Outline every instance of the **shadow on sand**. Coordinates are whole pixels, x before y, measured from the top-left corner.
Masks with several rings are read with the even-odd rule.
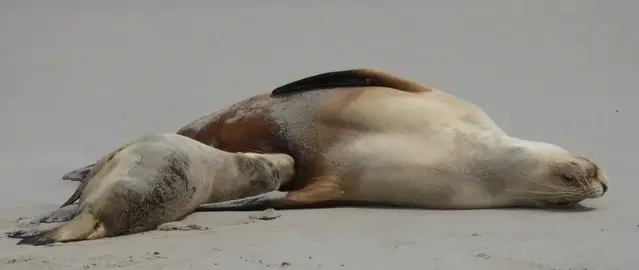
[[[296,207],[290,207],[278,209],[276,210],[278,211],[312,209],[328,209],[351,208],[376,209],[390,209],[418,211],[476,211],[480,210],[505,211],[539,211],[546,212],[569,213],[582,213],[596,210],[596,208],[591,207],[578,203],[566,206],[561,206],[529,207],[513,207],[493,208],[471,209],[445,209],[429,208],[405,206],[397,206],[381,204],[365,203],[350,203],[336,203],[311,205]],[[204,210],[197,210],[194,212],[212,212],[237,211],[241,212],[252,211],[261,211],[265,209],[258,208],[251,209],[226,209]]]

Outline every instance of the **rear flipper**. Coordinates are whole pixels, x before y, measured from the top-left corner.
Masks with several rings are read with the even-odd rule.
[[[82,168],[74,170],[62,176],[63,181],[64,180],[75,181],[82,181],[88,174],[95,165],[96,164],[92,164]]]
[[[104,228],[100,222],[94,218],[92,214],[88,211],[83,211],[83,212],[71,220],[53,229],[35,232],[16,233],[12,235],[7,234],[7,236],[14,238],[22,238],[16,245],[32,245],[37,246],[51,244],[57,242],[68,242],[75,241],[96,239],[104,237],[106,233]]]
[[[28,229],[22,229],[6,232],[5,233],[6,236],[10,238],[24,238],[31,237],[38,234],[48,230],[49,229],[35,228],[32,228]]]
[[[51,212],[30,218],[25,219],[21,219],[17,222],[22,223],[35,224],[44,223],[48,223],[65,222],[71,220],[76,212],[78,208],[78,204],[72,204],[67,206],[59,208]]]

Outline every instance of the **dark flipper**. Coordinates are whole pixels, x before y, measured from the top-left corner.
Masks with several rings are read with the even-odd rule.
[[[54,241],[41,236],[45,233],[50,230],[42,229],[33,229],[31,230],[18,230],[5,233],[7,237],[11,238],[22,239],[16,245],[29,245],[38,246],[50,244],[54,243]]]
[[[373,69],[351,69],[346,70],[323,73],[295,81],[276,88],[272,91],[272,95],[277,95],[291,93],[296,93],[314,90],[322,89],[346,87],[386,87],[408,92],[427,92],[433,90],[414,82],[401,78]]]
[[[22,223],[34,224],[47,223],[52,223],[65,222],[71,220],[74,216],[79,206],[78,204],[67,204],[51,212],[28,218],[21,219],[19,222]]]
[[[19,241],[18,241],[16,245],[24,245],[39,246],[53,244],[54,242],[53,240],[45,238],[40,237],[40,235],[36,235],[32,236],[23,238]]]
[[[37,235],[47,230],[39,229],[41,228],[37,228],[35,229],[22,229],[6,232],[5,233],[6,236],[10,238],[21,239]]]
[[[226,201],[214,203],[204,204],[197,207],[195,211],[235,211],[258,210],[264,210],[271,206],[268,204],[274,201],[281,200],[285,198],[287,193],[279,191],[272,191],[257,195],[240,199]]]
[[[77,169],[66,174],[62,177],[63,180],[78,181],[82,181],[88,174],[95,165],[96,164],[92,164],[79,169]]]

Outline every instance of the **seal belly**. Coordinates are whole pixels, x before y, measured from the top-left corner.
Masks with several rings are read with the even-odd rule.
[[[118,178],[109,187],[109,198],[105,200],[109,204],[104,206],[100,217],[108,231],[116,234],[127,233],[154,228],[163,223],[179,219],[191,212],[196,206],[188,207],[196,190],[195,184],[190,182],[187,173],[190,167],[190,161],[189,156],[165,143],[147,142],[141,142],[127,149],[127,153],[122,153],[126,160],[119,160],[119,172],[115,172],[108,177]]]
[[[365,203],[371,202],[395,205],[434,208],[446,208],[477,203],[490,203],[490,198],[477,183],[474,183],[471,177],[465,173],[459,155],[453,155],[455,149],[452,144],[433,136],[428,140],[411,135],[387,133],[370,133],[335,146],[327,156],[332,160],[341,162],[352,166],[339,166],[341,175],[352,175],[355,179],[348,179],[343,181],[353,181],[353,185],[346,185],[346,196],[347,200]]]

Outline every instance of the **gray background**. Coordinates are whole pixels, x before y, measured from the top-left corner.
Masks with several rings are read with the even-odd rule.
[[[348,251],[336,252],[332,258],[347,258],[354,270],[365,261],[379,259],[378,267],[403,267],[389,262],[414,263],[422,269],[439,266],[445,269],[471,269],[490,259],[465,255],[475,246],[482,247],[489,258],[509,258],[541,268],[636,269],[639,236],[636,169],[637,135],[637,66],[639,62],[639,24],[636,18],[638,1],[515,1],[511,0],[455,1],[233,1],[5,1],[0,1],[0,154],[2,175],[0,193],[0,217],[9,219],[39,209],[52,209],[69,196],[76,184],[60,180],[62,174],[86,164],[125,141],[148,133],[171,132],[200,116],[254,94],[315,73],[359,67],[378,68],[441,89],[478,104],[510,135],[559,144],[578,154],[589,156],[603,165],[612,181],[610,190],[603,199],[585,203],[598,209],[583,213],[555,213],[499,210],[454,212],[387,210],[311,210],[340,217],[339,211],[352,211],[341,218],[358,219],[358,212],[372,220],[364,225],[380,229],[341,245]],[[346,239],[346,227],[331,219],[331,235],[292,243],[300,249],[326,251],[333,240]],[[392,231],[412,243],[402,251],[362,251],[378,235]],[[492,234],[473,238],[459,236],[483,228]],[[286,216],[302,215],[311,221],[310,211],[291,211]]]

